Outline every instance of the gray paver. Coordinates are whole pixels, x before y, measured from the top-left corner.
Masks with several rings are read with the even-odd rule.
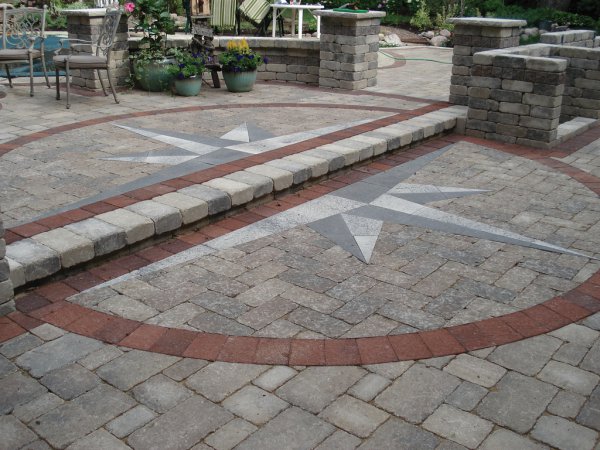
[[[32,334],[44,340],[44,341],[48,341],[53,340],[65,334],[65,331],[48,323],[45,323],[41,325],[30,330]]]
[[[15,372],[5,377],[0,385],[0,414],[6,414],[11,412],[14,407],[28,402],[38,397],[46,392],[46,388],[30,377],[19,372]]]
[[[119,438],[123,438],[152,420],[156,417],[155,413],[143,405],[138,405],[110,422],[106,425],[106,429]]]
[[[43,245],[31,239],[26,239],[15,242],[6,248],[6,256],[22,265],[24,276],[26,281],[30,281],[43,278],[56,272],[60,269],[60,261],[58,253]]]
[[[538,375],[538,379],[572,391],[584,395],[590,395],[600,379],[597,375],[563,363],[555,361],[550,361]]]
[[[290,367],[284,366],[274,366],[254,380],[253,383],[263,389],[269,391],[273,391],[297,374],[297,371]]]
[[[149,379],[143,383],[135,387],[132,391],[134,397],[140,402],[159,413],[164,413],[181,402],[188,397],[192,395],[192,392],[164,375],[158,374]]]
[[[358,448],[361,450],[409,450],[417,448],[421,450],[431,450],[436,449],[440,441],[434,434],[424,430],[421,428],[396,418],[392,418],[384,424],[368,439]]]
[[[389,414],[364,402],[349,396],[343,395],[321,412],[318,416],[331,423],[353,434],[363,438],[367,437],[382,423],[389,417]]]
[[[187,379],[185,385],[213,401],[220,402],[234,392],[267,370],[268,366],[237,364],[229,364],[221,362],[216,362],[206,366],[198,372]]]
[[[542,335],[528,339],[498,347],[489,355],[489,360],[506,368],[520,372],[526,375],[532,376],[538,373],[550,359],[552,355],[561,345],[561,341],[552,337],[546,335]]]
[[[233,448],[255,431],[258,430],[256,426],[240,418],[236,418],[231,421],[206,438],[205,442],[213,448],[217,450],[229,450]]]
[[[110,253],[126,246],[126,235],[124,229],[95,218],[91,218],[79,222],[67,225],[63,227],[72,232],[90,240],[94,242],[94,253],[98,256]]]
[[[374,398],[385,388],[391,383],[387,378],[376,374],[368,374],[360,380],[353,386],[348,391],[349,394],[361,400],[368,402]]]
[[[281,411],[290,405],[276,396],[254,386],[246,386],[223,401],[222,404],[225,408],[237,415],[256,425],[262,425],[274,417]]]
[[[256,449],[267,450],[279,450],[283,448],[290,450],[309,450],[313,448],[333,432],[335,428],[322,420],[307,412],[295,407],[290,407],[245,440],[236,448],[239,450],[252,450]]]
[[[361,440],[355,436],[341,430],[338,430],[330,436],[318,446],[314,450],[351,450],[357,447],[361,444]]]
[[[586,397],[569,391],[560,391],[553,400],[548,407],[548,412],[552,413],[552,414],[567,418],[575,418],[586,400]]]
[[[314,413],[318,413],[344,392],[364,375],[365,371],[358,367],[311,367],[301,372],[277,390],[276,395],[285,400],[295,405]]]
[[[48,373],[41,379],[41,383],[64,400],[69,400],[78,396],[92,389],[98,385],[99,379],[94,373],[87,370],[77,364],[74,364],[58,369]]]
[[[126,209],[137,214],[150,218],[154,222],[155,232],[157,234],[161,234],[179,228],[182,223],[182,217],[181,213],[178,209],[168,205],[149,200],[136,203],[126,207]]]
[[[37,337],[28,333],[26,333],[15,337],[4,343],[0,346],[0,354],[1,354],[8,358],[13,358],[41,345],[42,341]]]
[[[485,440],[480,448],[483,450],[504,450],[508,449],[531,450],[543,450],[548,448],[511,431],[503,429],[497,429]]]
[[[531,433],[534,438],[548,444],[561,450],[572,450],[576,449],[583,450],[590,450],[594,447],[598,434],[594,431],[576,424],[560,417],[550,416],[542,416]]]
[[[83,262],[91,260],[94,256],[94,246],[92,241],[63,228],[58,228],[44,233],[40,233],[32,238],[34,240],[57,252],[60,256],[60,260],[62,267],[70,267]]]
[[[490,432],[493,428],[493,424],[473,414],[468,413],[447,405],[441,405],[423,424],[423,428],[470,448],[476,448]]]
[[[455,377],[439,370],[426,367],[420,364],[416,364],[409,369],[389,387],[373,400],[376,405],[390,412],[411,422],[419,423],[429,416],[459,384],[459,380]]]
[[[92,432],[110,420],[131,408],[135,403],[129,396],[107,385],[99,385],[97,388],[81,396],[50,411],[37,419],[31,426],[36,432],[53,446],[61,448]]]
[[[465,354],[461,354],[452,360],[443,370],[463,379],[489,388],[496,384],[507,371],[499,366],[478,358]]]
[[[456,407],[466,411],[471,411],[488,392],[488,390],[481,386],[467,381],[464,381],[446,400],[446,402]]]
[[[149,450],[153,449],[160,450],[181,450],[189,448],[233,418],[231,414],[222,408],[199,396],[192,396],[171,410],[130,435],[126,442],[136,450]]]
[[[541,415],[558,390],[553,386],[514,372],[510,372],[496,385],[496,391],[489,393],[482,401],[476,410],[477,414],[494,422],[499,425],[508,427],[520,433],[525,433],[532,428],[537,418]]]
[[[24,423],[27,423],[51,410],[64,403],[64,400],[52,393],[48,392],[40,396],[36,397],[31,401],[15,407],[12,413]]]
[[[14,417],[9,415],[7,416],[0,416],[0,436],[3,436],[0,440],[0,450],[11,450],[18,449],[36,440],[37,436],[17,419]]]
[[[600,389],[596,387],[577,417],[577,422],[581,424],[594,429],[600,431]]]
[[[96,373],[103,379],[114,386],[120,389],[127,390],[158,373],[178,361],[180,359],[176,357],[141,351],[133,350],[113,360],[99,368]]]
[[[201,360],[188,358],[185,358],[176,363],[163,371],[164,374],[170,378],[176,381],[181,381],[202,368],[208,364],[208,361]]]
[[[115,450],[125,450],[131,448],[112,435],[108,432],[102,429],[100,429],[75,442],[66,449],[69,450],[104,450],[108,449]]]

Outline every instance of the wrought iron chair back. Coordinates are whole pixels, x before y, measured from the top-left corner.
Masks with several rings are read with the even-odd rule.
[[[5,66],[10,87],[12,87],[12,79],[9,69],[9,64],[29,63],[30,75],[30,95],[33,96],[33,60],[41,59],[47,86],[51,87],[47,75],[44,52],[45,28],[47,7],[42,8],[2,8],[2,46],[0,50],[0,63]]]
[[[70,109],[70,99],[71,69],[95,69],[102,88],[105,95],[108,95],[103,81],[99,71],[106,70],[109,83],[115,102],[119,103],[113,84],[110,71],[111,59],[111,55],[115,42],[116,35],[122,12],[117,9],[115,10],[107,10],[100,28],[98,38],[96,42],[77,39],[65,39],[61,40],[61,48],[56,51],[53,59],[56,69],[56,98],[60,101],[59,76],[59,69],[64,68],[65,70],[66,81],[67,103],[66,107]],[[67,42],[70,47],[64,47]]]

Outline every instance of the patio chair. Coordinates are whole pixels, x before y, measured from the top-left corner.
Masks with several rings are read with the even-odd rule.
[[[12,89],[12,77],[9,70],[9,65],[27,63],[29,67],[30,89],[30,96],[34,96],[34,70],[33,66],[34,60],[41,59],[43,71],[47,86],[51,88],[47,74],[44,53],[46,6],[42,8],[13,8],[2,7],[2,46],[0,50],[0,65],[4,65],[9,83]]]
[[[266,36],[269,25],[271,24],[273,11],[271,7],[271,2],[267,0],[245,0],[241,5],[239,9],[240,13],[246,17],[257,29],[257,34],[260,36]],[[280,35],[283,36],[283,17],[279,16],[277,19]]]
[[[98,39],[95,46],[95,51],[93,51],[93,43],[89,41],[77,39],[65,39],[61,40],[61,48],[57,50],[53,59],[56,69],[56,99],[60,101],[59,73],[59,69],[64,69],[66,80],[66,108],[70,109],[70,78],[72,69],[91,70],[96,70],[96,72],[105,96],[108,96],[104,82],[100,75],[100,70],[106,70],[108,80],[115,102],[119,103],[113,83],[111,75],[111,53],[113,49],[115,38],[121,15],[121,10],[107,11],[100,28]],[[70,44],[68,48],[64,47],[66,43]]]
[[[238,0],[212,0],[211,9],[212,13],[211,22],[212,27],[226,28],[230,28],[238,26],[238,35],[239,33],[239,15],[237,10],[238,6]]]

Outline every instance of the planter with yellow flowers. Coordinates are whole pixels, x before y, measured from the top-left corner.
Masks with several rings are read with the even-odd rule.
[[[252,90],[257,76],[257,68],[265,62],[261,55],[252,50],[245,39],[238,39],[227,42],[227,50],[219,55],[219,61],[222,66],[223,77],[228,90],[231,92],[247,92]]]

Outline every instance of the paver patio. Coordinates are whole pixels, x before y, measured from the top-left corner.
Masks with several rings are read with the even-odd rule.
[[[199,229],[183,229],[170,238],[137,247],[19,293],[15,312],[0,318],[0,449],[233,449],[500,449],[598,449],[600,425],[600,198],[600,129],[598,125],[551,152],[444,134],[400,152],[383,155],[275,196],[274,200],[236,210]],[[246,201],[248,186],[290,185],[309,163],[318,172],[318,164],[300,153],[263,166],[214,189],[227,189],[227,194],[189,204],[191,196],[174,193],[162,202],[174,211],[168,220],[156,216],[145,201],[167,193],[147,190],[159,180],[176,180],[198,170],[221,168],[243,157],[235,153],[265,144],[240,143],[246,131],[282,147],[290,135],[301,140],[337,136],[330,146],[347,137],[344,130],[404,114],[423,115],[424,108],[446,108],[451,66],[427,61],[396,63],[382,59],[378,86],[354,93],[275,83],[259,83],[253,92],[241,95],[204,87],[200,97],[190,99],[135,91],[122,93],[120,106],[102,97],[75,96],[68,111],[41,87],[31,99],[23,83],[2,98],[0,148],[0,203],[10,245],[27,242],[40,233],[76,233],[81,246],[59,254],[76,264],[85,248],[98,256],[99,236],[76,228],[82,219],[110,214],[113,228],[137,216],[136,234],[149,236],[159,224],[169,230],[186,221],[179,207],[198,215]],[[392,51],[408,58],[451,59],[447,50],[405,48]],[[87,207],[102,198],[118,198],[124,202],[110,212]],[[194,153],[201,145],[216,147],[214,160]],[[189,182],[187,192],[209,189]],[[140,240],[123,232],[123,244]]]

